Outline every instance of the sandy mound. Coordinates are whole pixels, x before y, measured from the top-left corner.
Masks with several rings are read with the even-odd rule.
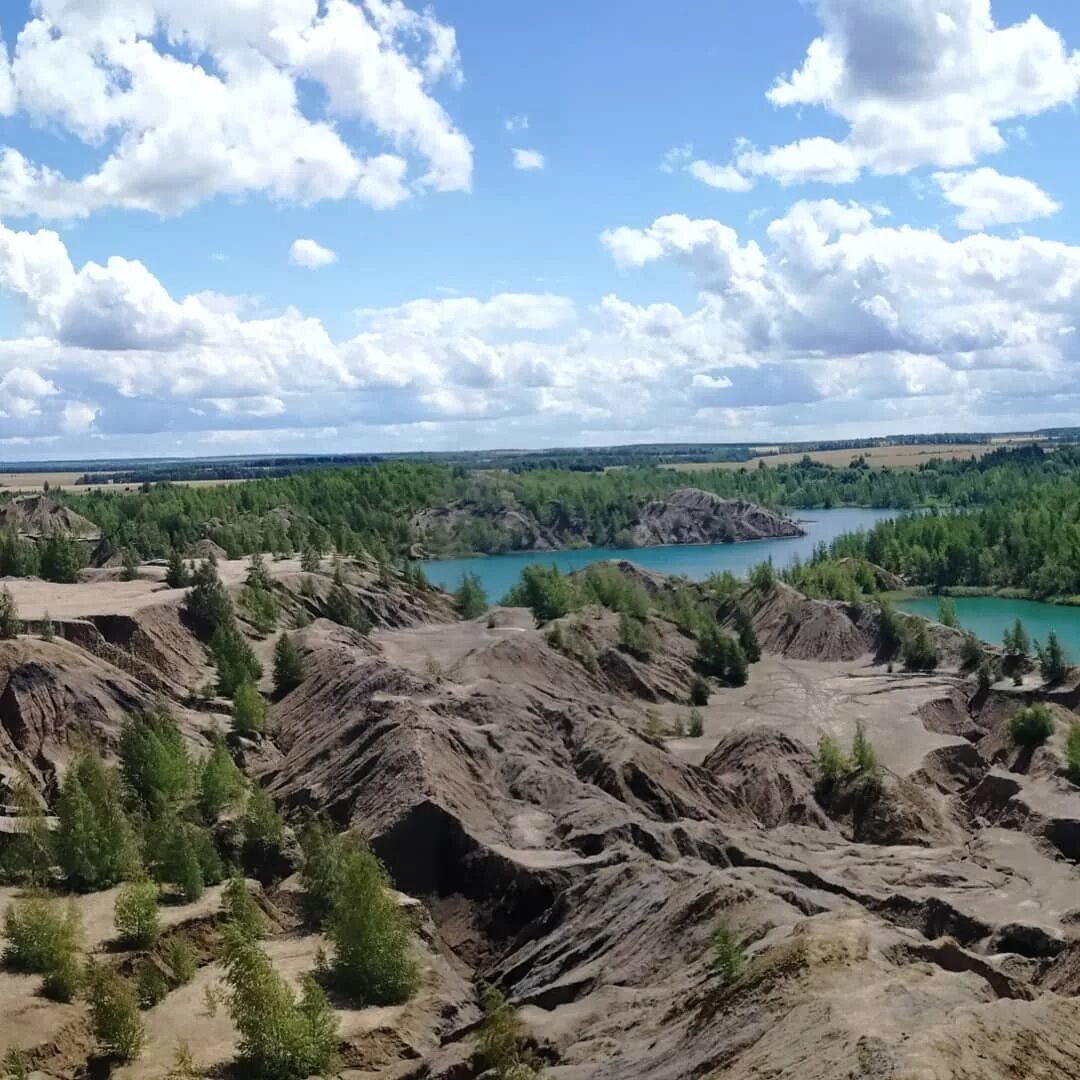
[[[0,531],[13,533],[31,539],[39,539],[45,536],[65,536],[84,541],[98,541],[102,534],[97,525],[46,495],[32,495],[0,502]]]

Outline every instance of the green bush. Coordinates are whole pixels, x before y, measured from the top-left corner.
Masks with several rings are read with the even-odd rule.
[[[228,880],[222,895],[222,908],[230,923],[251,938],[258,939],[266,936],[269,927],[267,919],[244,879],[238,875],[234,875]]]
[[[276,695],[280,697],[290,692],[301,684],[304,678],[304,665],[303,660],[292,636],[284,631],[279,637],[275,645],[273,663],[273,680]]]
[[[257,870],[280,858],[285,845],[285,823],[268,792],[256,786],[250,794],[242,823],[244,858],[247,867]]]
[[[986,661],[986,655],[979,641],[973,633],[965,632],[961,641],[960,658],[961,669],[965,671],[978,671]]]
[[[689,700],[691,705],[703,707],[709,705],[710,689],[708,682],[698,674],[691,677],[689,693]]]
[[[84,990],[89,1008],[93,1032],[101,1050],[106,1054],[122,1062],[130,1061],[138,1055],[144,1041],[144,1028],[139,1013],[139,1002],[135,989],[129,981],[110,968],[91,962],[87,967],[84,983]]]
[[[182,900],[189,903],[198,900],[202,895],[205,886],[215,884],[224,879],[224,868],[210,832],[191,821],[171,815],[152,822],[147,830],[147,854],[151,872],[155,880],[171,887]]]
[[[823,734],[819,739],[816,757],[816,766],[818,783],[820,787],[828,788],[833,786],[847,775],[850,767],[849,759],[836,740],[830,734]]]
[[[310,815],[301,826],[298,837],[302,858],[299,874],[301,887],[301,906],[306,921],[312,929],[322,929],[331,913],[335,894],[341,878],[341,870],[343,841],[338,839],[328,822],[320,816]]]
[[[951,597],[943,596],[938,599],[937,621],[943,625],[952,628],[959,628],[960,624],[955,603]]]
[[[621,649],[638,659],[643,661],[647,660],[656,646],[656,639],[648,624],[641,620],[624,612],[619,616],[618,631],[618,641]]]
[[[152,881],[127,882],[118,892],[114,908],[114,926],[122,943],[131,948],[147,948],[155,942],[159,932],[158,909],[158,886]]]
[[[1036,747],[1045,743],[1053,733],[1055,725],[1051,712],[1044,704],[1038,703],[1018,709],[1009,720],[1010,733],[1015,744],[1024,747]]]
[[[174,547],[170,553],[165,578],[166,584],[171,588],[187,588],[191,583],[191,576],[179,550]]]
[[[766,593],[770,593],[775,589],[777,582],[775,570],[770,560],[758,564],[751,569],[749,579],[751,587]]]
[[[250,1074],[263,1080],[302,1080],[314,1074],[325,1074],[330,1068],[338,1049],[337,1020],[321,988],[309,976],[305,981],[299,1002],[282,977],[275,971],[269,959],[258,943],[235,927],[227,926],[224,931],[222,956],[228,990],[227,1005],[230,1016],[240,1036],[239,1051],[240,1063]]]
[[[703,736],[704,732],[704,720],[702,715],[697,708],[692,708],[690,712],[686,728],[687,735],[692,738],[698,738]]]
[[[374,854],[364,847],[351,843],[342,851],[340,869],[326,930],[327,936],[333,947],[331,974],[336,984],[356,1001],[364,1005],[386,1005],[403,1003],[416,991],[420,974],[411,953],[411,932],[407,918],[390,887],[386,872]]]
[[[233,697],[240,686],[258,681],[262,676],[262,669],[250,645],[235,623],[235,618],[220,625],[211,637],[208,649],[217,671],[217,688],[219,693],[227,697]]]
[[[141,970],[136,980],[136,995],[140,1009],[147,1010],[162,1002],[169,992],[168,981],[162,972],[152,965],[148,965]]]
[[[573,583],[554,566],[546,566],[536,563],[527,566],[523,569],[519,583],[509,592],[503,602],[508,606],[528,607],[532,610],[537,622],[543,624],[564,616],[577,606],[579,599],[575,594]]]
[[[748,613],[741,606],[736,609],[735,620],[739,645],[748,663],[752,664],[760,661],[761,655],[760,645],[751,619]]]
[[[718,921],[711,938],[711,968],[718,982],[724,986],[730,985],[740,978],[746,966],[746,956],[741,937],[729,919],[723,917]]]
[[[194,977],[198,969],[198,954],[193,945],[184,936],[176,935],[164,941],[159,949],[160,958],[168,970],[170,986],[174,988],[189,983]]]
[[[517,1011],[496,988],[486,985],[481,994],[481,1006],[483,1013],[473,1057],[474,1068],[480,1072],[491,1072],[496,1080],[531,1080],[539,1075],[534,1068],[526,1046],[524,1029]]]
[[[1066,770],[1069,777],[1074,783],[1080,783],[1080,722],[1075,721],[1070,724],[1066,745]]]
[[[715,626],[709,626],[699,639],[696,664],[701,672],[714,677],[728,686],[740,686],[745,684],[748,674],[746,657],[738,643],[733,637]]]
[[[130,715],[122,725],[119,747],[120,774],[131,799],[153,815],[181,806],[191,795],[194,787],[195,769],[179,727],[165,705],[155,709]]]
[[[260,735],[265,732],[268,712],[267,701],[252,683],[244,682],[235,689],[232,714],[232,729],[242,736]]]
[[[475,619],[484,613],[488,607],[488,599],[477,574],[465,573],[462,578],[461,584],[454,592],[455,605],[461,618],[467,620]]]
[[[116,770],[107,767],[97,754],[83,753],[75,759],[64,778],[57,806],[58,825],[55,837],[57,859],[66,878],[73,888],[88,891],[109,888],[134,874],[139,862],[135,833],[124,811],[120,779]]]
[[[902,647],[902,655],[905,667],[908,671],[932,671],[937,667],[939,660],[938,653],[928,633],[926,622],[917,618],[915,628],[905,635]]]
[[[890,602],[882,600],[879,605],[880,614],[879,619],[879,639],[882,657],[893,657],[903,644],[904,636],[899,618],[894,607]]]
[[[81,940],[81,926],[76,908],[71,904],[63,911],[54,903],[38,898],[15,901],[5,912],[3,935],[6,941],[2,956],[3,965],[11,971],[45,975],[44,989],[47,996],[58,1001],[70,1001],[77,991],[79,976],[77,955]]]

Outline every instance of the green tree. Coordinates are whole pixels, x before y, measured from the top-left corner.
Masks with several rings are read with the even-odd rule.
[[[821,735],[818,742],[816,757],[817,782],[820,789],[827,790],[831,788],[846,776],[850,767],[850,761],[835,738],[826,733]]]
[[[169,555],[165,578],[166,584],[171,588],[187,588],[191,582],[191,575],[178,548],[172,548]]]
[[[216,822],[220,815],[240,802],[246,789],[246,781],[243,774],[234,761],[223,739],[219,736],[214,739],[210,752],[198,771],[198,790],[197,799],[198,807],[204,821],[209,824]]]
[[[523,570],[519,582],[504,599],[504,603],[509,606],[530,607],[538,623],[543,624],[562,617],[575,608],[578,602],[571,582],[555,567],[537,563],[527,565]]]
[[[240,874],[234,874],[228,881],[222,893],[222,908],[229,922],[247,936],[256,939],[265,937],[269,928],[268,921],[247,883]]]
[[[727,686],[740,686],[746,683],[748,672],[746,658],[737,641],[714,625],[708,627],[698,640],[696,663],[701,672],[716,678]]]
[[[760,661],[761,655],[761,649],[751,617],[740,605],[736,610],[735,619],[739,645],[748,663],[752,664]]]
[[[132,984],[113,969],[91,961],[87,966],[84,982],[85,995],[89,1007],[93,1032],[102,1051],[122,1062],[133,1060],[142,1048],[145,1032],[139,1013],[138,997]]]
[[[961,668],[965,671],[978,671],[986,659],[986,655],[981,644],[972,632],[965,632],[961,642],[960,656]]]
[[[191,577],[191,586],[185,601],[185,612],[201,637],[209,640],[222,624],[231,624],[233,617],[232,603],[219,576],[216,559],[212,557],[200,564]]]
[[[737,981],[745,970],[746,962],[745,948],[740,935],[728,918],[722,917],[718,922],[713,932],[711,942],[713,972],[720,985],[727,986]]]
[[[153,881],[137,881],[124,884],[117,894],[114,909],[114,926],[121,942],[131,948],[145,949],[153,944],[159,934],[158,909],[158,887]]]
[[[656,647],[656,638],[646,622],[624,612],[619,615],[618,630],[618,641],[621,649],[638,659],[644,661],[648,659]]]
[[[70,1001],[77,991],[79,980],[78,952],[82,936],[80,919],[74,904],[68,904],[62,912],[57,902],[38,898],[30,898],[12,903],[5,912],[3,934],[6,942],[1,959],[7,969],[18,972],[45,976],[44,993],[55,1001]]]
[[[302,1080],[314,1074],[322,1074],[329,1069],[337,1050],[337,1022],[324,993],[311,977],[305,979],[299,1002],[258,943],[235,926],[227,926],[223,934],[222,956],[228,989],[227,1006],[232,1021],[240,1035],[239,1054],[241,1063],[250,1074],[267,1080]]]
[[[137,554],[131,547],[124,547],[122,554],[122,567],[121,580],[128,581],[136,580],[138,576],[139,562]]]
[[[293,638],[290,634],[283,632],[279,637],[275,645],[273,664],[273,677],[275,692],[279,697],[287,694],[301,684],[304,678],[304,665],[303,660]]]
[[[1048,634],[1045,646],[1035,643],[1035,647],[1039,661],[1040,672],[1045,682],[1050,685],[1056,685],[1062,682],[1066,678],[1069,669],[1063,648],[1055,631],[1051,630]]]
[[[457,610],[461,618],[467,620],[475,619],[484,613],[488,607],[488,600],[478,575],[470,573],[463,574],[461,583],[454,593],[454,597]]]
[[[194,946],[184,936],[175,935],[163,942],[159,950],[161,959],[168,971],[170,986],[174,988],[191,982],[198,970],[199,958]]]
[[[314,546],[308,546],[303,549],[300,562],[301,570],[306,573],[316,573],[320,572],[322,555]]]
[[[1066,745],[1066,771],[1072,783],[1080,783],[1080,722],[1074,721],[1070,724]]]
[[[12,639],[17,637],[21,631],[22,626],[15,600],[8,587],[4,585],[0,590],[0,639]]]
[[[751,587],[765,593],[770,593],[776,588],[777,580],[775,570],[771,561],[767,561],[758,564],[751,569],[749,579]]]
[[[47,609],[43,613],[41,624],[40,636],[42,641],[50,642],[55,639],[55,626]]]
[[[1015,745],[1023,747],[1036,747],[1046,742],[1054,732],[1055,726],[1053,716],[1048,707],[1040,703],[1018,709],[1009,720],[1009,730]]]
[[[331,972],[335,982],[356,1001],[365,1005],[401,1004],[415,992],[419,981],[418,967],[411,954],[411,934],[408,921],[393,892],[382,864],[368,848],[353,844],[344,850],[326,931],[333,948]]]
[[[302,857],[299,874],[301,887],[300,902],[306,922],[313,929],[322,929],[332,910],[335,894],[341,879],[343,843],[338,838],[327,820],[319,815],[311,814],[303,821],[298,836]]]
[[[696,708],[691,708],[686,728],[688,737],[695,738],[701,738],[704,734],[704,719],[700,711]]]
[[[689,692],[689,700],[691,705],[703,707],[709,705],[710,690],[708,682],[699,675],[694,674],[691,678]]]
[[[250,682],[246,682],[237,687],[233,696],[232,725],[234,731],[243,736],[261,735],[265,732],[268,712],[267,702],[257,688]]]
[[[943,596],[938,599],[937,621],[946,626],[952,628],[959,628],[960,624],[955,603],[951,597]]]
[[[261,552],[255,552],[250,556],[248,568],[246,574],[246,585],[252,589],[271,590],[273,583],[272,578],[266,564],[264,557]]]
[[[212,635],[208,648],[217,671],[217,686],[219,693],[229,697],[234,696],[238,688],[246,683],[258,682],[262,675],[262,669],[250,645],[232,618],[229,622],[219,625]]]
[[[73,583],[77,581],[79,571],[83,565],[82,551],[77,541],[67,536],[54,534],[44,538],[39,545],[40,572],[42,577],[50,581],[61,583]]]
[[[12,805],[15,812],[13,823],[14,830],[5,849],[2,866],[5,879],[40,889],[50,881],[55,860],[53,839],[47,816],[40,798],[25,775],[20,773],[12,787]]]
[[[265,789],[255,786],[250,794],[242,823],[243,843],[245,864],[254,869],[262,868],[280,859],[285,843],[285,822],[278,811],[270,794]]]
[[[879,604],[879,639],[881,656],[886,658],[893,657],[902,646],[905,638],[896,609],[890,602],[883,600]]]
[[[921,619],[916,619],[914,628],[906,634],[902,648],[902,655],[906,669],[910,671],[931,671],[937,667],[939,659],[936,647],[929,636],[926,622]]]
[[[154,816],[183,805],[190,797],[194,788],[195,768],[176,720],[163,703],[151,710],[140,711],[127,717],[122,725],[118,751],[120,772],[125,788],[134,802]]]
[[[87,891],[109,888],[131,875],[138,866],[138,851],[135,834],[124,810],[121,784],[117,770],[107,768],[99,755],[84,752],[76,757],[65,776],[57,805],[56,853],[58,862],[69,884],[76,889]]]

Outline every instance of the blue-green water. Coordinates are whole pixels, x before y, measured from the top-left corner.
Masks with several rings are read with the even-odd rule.
[[[995,597],[953,597],[960,624],[982,640],[1000,645],[1004,633],[1017,618],[1021,619],[1030,637],[1044,642],[1051,629],[1056,632],[1069,660],[1074,663],[1080,661],[1080,607],[1056,605],[1027,600],[1018,600]],[[898,609],[936,620],[938,608],[937,597],[921,597],[899,603]]]
[[[774,539],[734,544],[688,545],[627,549],[593,548],[554,552],[532,552],[495,556],[429,561],[423,566],[431,583],[450,589],[457,588],[466,572],[478,575],[488,596],[493,602],[502,598],[517,582],[524,567],[533,563],[555,564],[563,571],[577,570],[598,560],[627,559],[651,570],[702,580],[711,574],[726,570],[742,577],[755,565],[770,559],[779,570],[787,566],[797,558],[807,561],[818,543],[828,543],[842,534],[872,527],[877,521],[895,516],[895,510],[838,509],[806,511],[797,516],[808,535],[798,538]]]

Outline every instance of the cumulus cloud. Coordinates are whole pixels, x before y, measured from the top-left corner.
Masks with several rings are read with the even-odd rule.
[[[512,151],[514,168],[520,170],[539,170],[544,168],[546,163],[544,155],[533,149],[524,149],[514,148]]]
[[[946,200],[961,211],[956,220],[958,227],[968,230],[979,230],[993,226],[1025,222],[1054,214],[1062,207],[1036,184],[1026,178],[1002,175],[992,168],[983,167],[969,172],[937,172],[932,175]]]
[[[290,248],[290,262],[295,265],[311,269],[317,269],[331,264],[337,261],[337,254],[332,250],[323,246],[311,239],[299,238],[293,242]]]
[[[778,108],[818,107],[846,123],[848,132],[841,140],[819,134],[768,148],[737,144],[733,165],[744,177],[770,177],[785,185],[808,181],[849,184],[863,172],[901,175],[926,164],[947,170],[967,166],[1007,145],[1004,132],[1023,130],[1016,122],[1076,101],[1080,85],[1080,53],[1068,50],[1060,34],[1034,15],[1017,24],[999,27],[992,17],[990,0],[817,0],[824,32],[810,44],[801,67],[777,79],[766,96]]]
[[[686,170],[690,175],[711,187],[734,192],[741,192],[749,190],[753,185],[751,180],[742,174],[733,165],[718,165],[701,159],[692,161],[686,166]]]
[[[325,199],[355,198],[383,209],[410,197],[409,165],[418,164],[414,185],[438,191],[465,191],[471,185],[472,147],[432,92],[439,81],[460,82],[461,72],[454,32],[431,16],[385,0],[277,0],[253,6],[249,0],[131,0],[123,4],[74,4],[61,0],[39,0],[33,18],[18,32],[10,58],[0,54],[0,115],[22,112],[31,120],[74,137],[102,156],[94,171],[73,177],[28,159],[13,146],[0,150],[0,215],[74,219],[111,206],[175,215],[213,196],[258,193],[306,205]],[[362,120],[389,144],[389,151],[364,157],[346,141],[338,122]],[[304,82],[318,87],[326,105],[318,114],[299,98]]]
[[[354,335],[336,339],[321,321],[291,309],[272,315],[208,292],[174,297],[144,264],[117,257],[76,267],[57,233],[0,228],[0,290],[20,301],[27,319],[23,336],[0,342],[0,439],[60,439],[70,448],[82,437],[113,447],[199,446],[195,433],[261,447],[259,432],[279,432],[279,448],[308,438],[360,445],[426,446],[700,438],[702,430],[724,431],[729,438],[794,437],[806,429],[853,432],[1022,425],[1028,417],[1068,419],[1080,406],[1080,368],[1076,329],[1080,300],[1080,247],[1024,236],[968,235],[953,241],[934,231],[892,224],[881,208],[829,200],[797,203],[768,224],[761,241],[748,240],[725,222],[674,215],[611,229],[601,239],[626,274],[666,261],[680,267],[698,287],[696,304],[635,303],[610,293],[587,308],[553,292],[419,298],[390,308],[360,309]]]

